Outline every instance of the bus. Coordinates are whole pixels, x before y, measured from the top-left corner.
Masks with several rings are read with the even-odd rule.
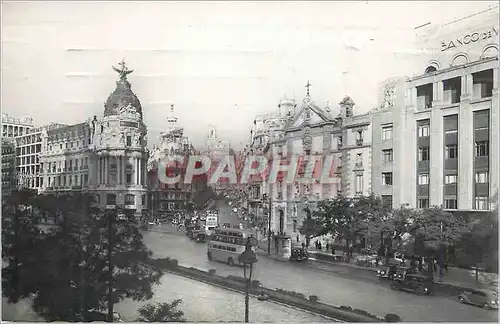
[[[238,257],[245,249],[245,244],[249,236],[251,238],[252,248],[255,252],[255,247],[257,244],[255,237],[251,232],[239,229],[219,228],[215,228],[208,240],[208,245],[207,256],[209,261],[219,261],[224,262],[232,266],[238,264]]]
[[[218,214],[216,213],[208,213],[206,217],[205,224],[205,230],[209,233],[217,227],[218,227]]]

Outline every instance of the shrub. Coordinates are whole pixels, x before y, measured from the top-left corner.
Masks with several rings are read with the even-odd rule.
[[[314,295],[310,295],[309,298],[310,301],[313,302],[317,302],[318,300],[318,296]]]
[[[401,322],[402,320],[400,316],[396,314],[391,313],[387,313],[389,314],[386,314],[385,319],[384,317],[385,322]]]

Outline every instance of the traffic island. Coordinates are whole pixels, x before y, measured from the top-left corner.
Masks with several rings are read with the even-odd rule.
[[[258,280],[252,280],[250,287],[250,293],[262,301],[268,300],[284,304],[317,314],[319,314],[330,318],[348,322],[394,322],[397,317],[401,322],[401,318],[395,314],[388,314],[383,318],[377,316],[369,313],[363,310],[353,309],[348,306],[335,306],[324,303],[322,303],[316,295],[307,296],[301,293],[282,289],[270,289],[262,286]],[[246,288],[246,278],[235,276],[230,276],[224,277],[217,275],[215,269],[211,269],[207,271],[200,270],[192,267],[190,268],[180,266],[175,259],[166,258],[164,259],[150,259],[151,263],[156,265],[163,269],[164,271],[213,285],[241,292],[245,292]]]

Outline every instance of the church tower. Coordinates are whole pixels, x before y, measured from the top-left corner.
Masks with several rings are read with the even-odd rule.
[[[115,89],[109,96],[105,104],[103,117],[99,119],[95,116],[91,122],[92,142],[91,147],[93,151],[91,165],[96,169],[91,172],[91,189],[96,195],[99,205],[106,208],[122,207],[126,209],[134,210],[136,216],[140,216],[146,208],[147,174],[146,176],[147,153],[146,147],[147,143],[146,135],[147,130],[143,120],[143,114],[140,101],[133,92],[127,76],[134,71],[127,68],[123,60],[119,68],[113,67],[119,76]]]

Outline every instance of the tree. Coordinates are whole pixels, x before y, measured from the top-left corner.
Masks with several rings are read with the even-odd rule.
[[[320,220],[314,218],[306,217],[303,221],[302,225],[299,229],[300,234],[305,236],[306,242],[306,247],[309,247],[310,241],[316,237],[326,234],[325,228],[323,226]]]
[[[42,237],[40,230],[37,226],[33,211],[32,205],[36,196],[35,191],[23,189],[25,190],[14,191],[2,201],[2,257],[4,262],[4,266],[2,270],[2,290],[3,296],[7,297],[8,301],[15,303],[21,299],[29,296],[32,291],[31,287],[36,286],[36,275],[40,260],[36,257],[41,253],[40,244]]]
[[[85,321],[89,319],[89,310],[107,311],[112,314],[113,304],[124,298],[132,298],[136,300],[146,300],[152,297],[152,285],[158,282],[162,272],[149,261],[150,253],[145,246],[134,214],[125,211],[115,210],[103,212],[92,207],[92,197],[88,195],[73,194],[57,197],[59,213],[59,226],[44,237],[38,244],[37,249],[30,249],[26,251],[35,262],[30,273],[32,280],[23,283],[23,291],[34,296],[34,310],[48,321]]]
[[[141,317],[136,320],[139,322],[185,322],[184,315],[183,311],[176,309],[182,303],[182,299],[177,299],[169,303],[158,303],[157,305],[149,304],[144,306],[139,309],[139,313]]]
[[[438,207],[416,211],[414,214],[414,219],[410,220],[409,225],[409,232],[414,237],[415,243],[414,251],[417,255],[438,256],[440,267],[443,270],[446,256],[446,251],[459,242],[464,234],[468,231],[468,227],[463,217],[457,214],[453,214],[445,211]]]

